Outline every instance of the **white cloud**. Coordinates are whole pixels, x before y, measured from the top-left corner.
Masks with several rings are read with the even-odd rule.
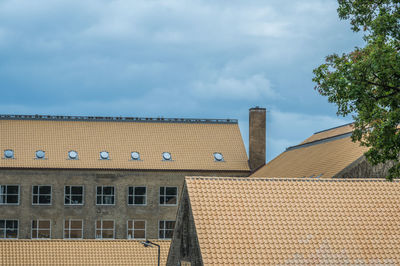
[[[214,98],[231,99],[254,100],[262,98],[275,98],[278,96],[271,87],[270,81],[259,74],[257,74],[247,78],[241,79],[236,78],[232,77],[219,77],[213,82],[208,82],[198,81],[193,84],[193,93],[197,96],[204,98]]]

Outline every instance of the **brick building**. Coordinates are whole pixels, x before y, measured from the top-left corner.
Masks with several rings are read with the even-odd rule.
[[[95,117],[0,115],[0,214],[0,239],[38,239],[171,239],[174,227],[176,212],[180,193],[185,176],[248,176],[251,171],[237,120],[227,119],[190,119]],[[253,148],[265,144],[265,108],[252,108],[249,113],[253,120],[260,120],[250,127],[250,137],[254,138],[253,132],[264,128],[264,135],[250,141],[250,151],[256,150],[251,157],[257,163],[250,163],[253,170],[263,165],[265,161],[265,149]]]

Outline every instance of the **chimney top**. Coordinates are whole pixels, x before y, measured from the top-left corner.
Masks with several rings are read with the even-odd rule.
[[[263,107],[255,106],[257,107],[253,107],[249,109],[249,111],[258,110],[263,110],[263,111],[267,109],[265,108],[261,108]]]

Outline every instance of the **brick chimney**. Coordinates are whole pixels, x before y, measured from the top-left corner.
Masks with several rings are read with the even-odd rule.
[[[257,106],[254,108],[249,109],[249,165],[251,172],[253,172],[261,167],[265,165],[266,155],[266,108],[261,108]]]

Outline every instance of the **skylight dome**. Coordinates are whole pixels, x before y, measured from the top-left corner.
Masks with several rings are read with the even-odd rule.
[[[37,150],[39,151],[36,151],[36,158],[39,159],[44,159],[45,157],[45,151],[41,150]]]
[[[215,161],[224,161],[223,155],[220,153],[216,152],[215,154],[214,152],[214,157]]]
[[[134,160],[140,160],[140,154],[137,152],[131,152],[131,159]]]
[[[109,158],[109,153],[107,151],[104,151],[100,152],[100,159],[104,160],[108,160]]]
[[[14,151],[10,149],[6,150],[4,152],[4,157],[8,159],[10,159],[14,158]]]
[[[163,152],[162,154],[163,160],[164,160],[168,161],[172,159],[171,154],[168,152]]]
[[[72,150],[68,152],[68,155],[69,159],[78,159],[78,153],[76,151]]]

